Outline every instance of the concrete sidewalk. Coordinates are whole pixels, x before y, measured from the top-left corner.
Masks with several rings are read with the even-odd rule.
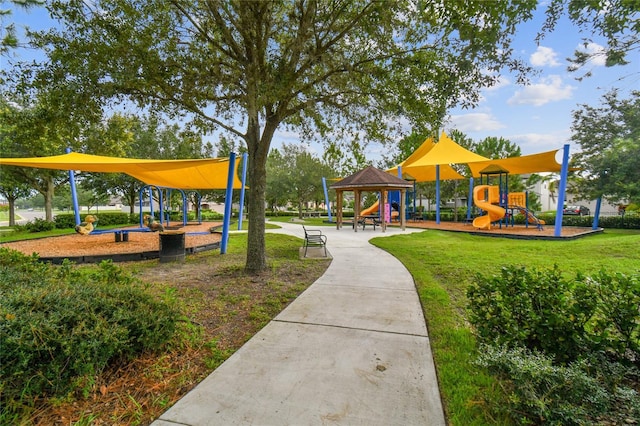
[[[445,421],[425,321],[412,278],[403,265],[392,256],[368,243],[369,238],[411,232],[389,227],[384,234],[379,229],[354,232],[347,226],[338,232],[335,228],[323,227],[322,232],[328,236],[328,249],[334,259],[326,272],[290,305],[201,383],[153,423],[154,426],[197,425],[430,425],[446,425]],[[283,229],[276,231],[304,237],[301,225],[283,224]]]

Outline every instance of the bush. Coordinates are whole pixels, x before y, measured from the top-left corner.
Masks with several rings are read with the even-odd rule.
[[[99,227],[103,227],[115,225],[129,225],[139,223],[139,215],[135,214],[131,215],[127,213],[113,212],[108,213],[98,213],[93,215],[98,218],[98,222],[94,223],[94,226]],[[59,229],[75,228],[75,214],[59,214],[54,217],[55,226]],[[85,214],[80,216],[81,220],[84,220]]]
[[[604,271],[593,277],[586,277],[581,274],[570,280],[563,277],[557,267],[546,271],[528,270],[523,267],[510,266],[502,268],[500,276],[487,277],[477,275],[472,286],[468,289],[470,320],[474,326],[481,342],[516,347],[520,346],[544,352],[563,362],[576,361],[582,354],[605,350],[620,359],[632,357],[640,360],[640,322],[637,317],[640,304],[640,275],[628,276],[621,274],[611,275]]]
[[[571,424],[589,424],[597,419],[623,423],[628,418],[637,418],[640,399],[636,390],[639,384],[640,346],[640,275],[611,274],[603,270],[594,276],[587,277],[579,273],[572,279],[564,278],[557,267],[547,270],[528,270],[523,267],[510,266],[501,268],[500,275],[489,277],[478,275],[468,290],[470,321],[474,326],[479,342],[484,345],[480,362],[492,372],[512,385],[509,411],[524,413],[528,423]]]
[[[56,227],[55,223],[40,218],[36,218],[32,221],[30,221],[21,226],[16,227],[17,230],[24,230],[33,233],[51,231]]]
[[[584,361],[558,366],[546,355],[521,348],[508,349],[503,346],[485,346],[481,348],[478,364],[507,383],[508,405],[499,407],[500,414],[509,416],[518,424],[547,424],[570,425],[601,424],[624,424],[629,419],[637,418],[640,414],[640,397],[636,391],[626,386],[610,386],[589,374],[589,364]]]
[[[0,346],[2,350],[2,362],[0,366],[0,396],[3,401],[0,418],[41,396],[63,396],[75,391],[87,391],[94,381],[94,377],[109,364],[121,358],[130,358],[144,351],[158,349],[172,337],[176,327],[177,312],[171,305],[156,300],[138,283],[110,262],[103,262],[98,269],[82,270],[74,268],[68,262],[57,268],[40,262],[36,256],[28,257],[10,249],[0,248]]]

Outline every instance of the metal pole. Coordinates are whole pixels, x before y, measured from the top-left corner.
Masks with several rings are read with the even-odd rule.
[[[223,228],[221,246],[220,245],[221,254],[226,254],[227,250],[232,205],[233,199],[233,185],[235,169],[235,162],[236,154],[232,152],[229,157],[229,161],[228,178],[226,191],[223,224]]]
[[[329,222],[332,222],[331,210],[330,201],[328,195],[328,190],[325,177],[322,177],[323,191],[324,191],[325,203],[327,207],[328,219]]]
[[[439,165],[436,165],[436,224],[440,224],[440,170]]]
[[[554,237],[560,237],[561,235],[562,224],[565,195],[567,184],[568,173],[569,153],[569,144],[565,144],[564,147],[563,159],[561,171],[560,188],[559,187],[558,201],[555,224],[554,233]]]
[[[238,224],[238,230],[242,230],[243,212],[244,208],[245,188],[248,158],[248,153],[244,153],[242,157],[242,184],[241,188],[239,204],[239,208],[240,214]]]
[[[80,216],[78,200],[76,187],[75,180],[75,174],[73,170],[69,170],[69,177],[71,189],[71,194],[74,211],[75,224],[78,225],[81,223]],[[71,153],[71,149],[72,148],[68,147],[64,150],[67,154]]]

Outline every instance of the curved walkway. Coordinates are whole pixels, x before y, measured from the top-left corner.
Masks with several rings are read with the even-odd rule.
[[[399,261],[387,253],[369,244],[368,240],[375,236],[388,236],[404,232],[396,228],[388,228],[384,234],[379,229],[354,232],[347,227],[339,231],[324,226],[321,231],[328,236],[328,249],[334,260],[326,272],[280,314],[194,389],[154,422],[154,426],[199,425],[427,425],[434,426],[446,424],[444,417],[425,321],[412,277]],[[283,224],[283,229],[274,231],[304,237],[301,225]]]

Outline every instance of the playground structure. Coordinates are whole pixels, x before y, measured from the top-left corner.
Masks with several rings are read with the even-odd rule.
[[[475,205],[479,208],[487,212],[488,214],[476,217],[473,221],[473,226],[480,229],[490,229],[492,223],[502,220],[505,217],[506,209],[500,206],[500,192],[498,186],[478,185],[473,189],[473,200]]]
[[[124,173],[135,178],[148,185],[166,188],[179,188],[185,198],[184,190],[209,189],[226,189],[226,197],[223,221],[222,241],[220,245],[221,254],[226,253],[231,215],[232,189],[241,189],[240,210],[243,210],[247,159],[247,154],[243,155],[242,181],[238,178],[236,171],[240,162],[232,152],[228,158],[188,159],[182,160],[159,160],[112,157],[75,153],[67,149],[67,153],[63,155],[44,157],[18,158],[0,158],[0,164],[24,167],[64,170],[69,171],[76,226],[81,223],[77,201],[74,171],[81,171],[101,173]],[[90,234],[111,233],[116,234],[116,241],[128,241],[128,232],[148,232],[149,228],[143,227],[144,221],[141,209],[140,228],[116,230],[93,230]],[[183,214],[183,224],[186,225],[187,215]],[[237,227],[241,229],[242,221],[240,216]],[[182,207],[186,209],[186,201]]]
[[[501,200],[505,199],[501,194],[499,186],[479,185],[473,189],[473,201],[475,206],[487,213],[474,218],[472,224],[476,228],[481,229],[490,230],[492,223],[499,223],[500,228],[504,222],[505,226],[514,225],[514,211],[517,211],[525,216],[526,225],[531,224],[535,224],[540,231],[545,222],[537,218],[527,207],[527,194],[523,192],[508,193],[506,205],[501,205]]]
[[[530,211],[528,203],[528,194],[525,192],[509,192],[508,178],[509,172],[501,166],[493,164],[486,167],[480,171],[480,184],[471,190],[473,195],[469,201],[473,200],[474,206],[486,212],[486,214],[475,218],[472,223],[475,228],[490,230],[493,223],[498,223],[500,228],[504,225],[513,227],[515,222],[514,217],[516,211],[524,215],[526,227],[530,224],[535,224],[540,231],[545,222],[539,219]],[[492,178],[499,185],[489,185]],[[469,215],[471,210],[471,204],[468,207]],[[473,185],[472,179],[469,185]]]

